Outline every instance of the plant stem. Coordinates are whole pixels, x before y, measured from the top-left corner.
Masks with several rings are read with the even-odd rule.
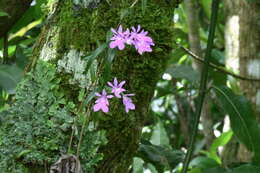
[[[218,9],[219,5],[219,0],[213,0],[212,5],[212,11],[210,24],[209,31],[207,46],[205,57],[204,59],[205,59],[202,69],[200,85],[198,100],[197,106],[195,114],[195,122],[192,129],[192,132],[189,144],[187,153],[185,157],[182,173],[186,173],[188,169],[189,164],[193,150],[195,141],[198,131],[198,126],[200,118],[202,108],[204,99],[206,94],[207,81],[208,77],[208,72],[210,61],[211,51],[213,47],[214,38],[215,30],[217,22]]]

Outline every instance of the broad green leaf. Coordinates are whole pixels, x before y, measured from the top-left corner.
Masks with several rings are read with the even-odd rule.
[[[148,163],[147,166],[147,167],[149,170],[150,171],[152,172],[150,173],[158,173],[158,171],[156,169],[153,164]]]
[[[228,173],[260,173],[260,167],[251,165],[247,164],[249,165],[245,165],[235,168],[231,171],[227,172]]]
[[[9,16],[9,14],[3,11],[0,11],[0,17],[5,16]]]
[[[35,14],[37,18],[39,18],[43,16],[42,7],[43,4],[48,2],[46,1],[48,0],[36,0],[35,10]]]
[[[231,127],[234,133],[242,143],[244,143],[248,149],[254,152],[254,161],[259,164],[260,162],[260,144],[259,146],[260,136],[259,131],[260,129],[253,112],[250,104],[248,100],[243,96],[236,95],[228,88],[224,86],[219,87],[215,86],[214,85],[214,89],[218,97],[217,98],[219,102],[220,102],[223,108],[228,114],[230,118],[231,123]]]
[[[143,173],[143,165],[144,161],[141,159],[137,157],[134,157],[133,160],[133,173]]]
[[[16,33],[18,31],[22,28],[28,25],[34,21],[38,19],[35,15],[35,6],[33,6],[29,8],[17,22],[15,23],[10,32],[12,33]]]
[[[154,145],[147,141],[143,141],[139,146],[137,156],[141,158],[146,162],[148,163],[152,163],[156,168],[158,172],[162,172],[163,169],[168,168],[168,169],[171,168],[172,169],[178,165],[183,159],[184,153],[181,151],[177,150],[173,150],[160,146]]]
[[[16,63],[19,68],[24,69],[28,62],[28,59],[25,55],[23,51],[22,47],[18,46],[16,48],[16,54],[15,52],[16,58]]]
[[[189,171],[187,172],[190,173],[202,173],[200,168],[194,168]]]
[[[171,52],[170,57],[171,57],[168,63],[171,64],[177,64],[180,59],[185,55],[186,55],[186,52],[182,49],[178,47],[174,48]]]
[[[214,160],[210,158],[206,157],[204,157],[200,156],[195,158],[190,162],[190,166],[193,167],[200,168],[203,172],[206,169],[213,168],[219,166],[219,164]]]
[[[0,87],[2,88],[10,94],[14,94],[15,93],[15,89],[19,81],[21,80],[22,76],[22,70],[16,66],[12,65],[0,65]]]
[[[225,64],[225,57],[224,53],[216,49],[213,49],[211,53],[212,61],[213,63],[221,65],[219,64]]]
[[[225,173],[226,171],[224,168],[220,167],[216,167],[214,168],[206,169],[202,172],[205,173]]]
[[[210,148],[209,157],[215,160],[220,164],[221,164],[221,160],[217,153],[217,151],[218,147],[226,145],[230,140],[233,134],[233,133],[230,129],[230,131],[222,133],[219,137],[214,140]]]
[[[157,145],[165,146],[169,146],[169,138],[166,131],[164,126],[162,122],[162,121],[159,120],[155,126],[153,130],[153,132],[150,140],[152,144]]]
[[[185,65],[182,65],[178,66],[172,66],[166,70],[166,73],[168,73],[174,78],[181,79],[185,79],[191,82],[198,82],[200,77],[199,78],[199,73],[192,68],[191,66]]]

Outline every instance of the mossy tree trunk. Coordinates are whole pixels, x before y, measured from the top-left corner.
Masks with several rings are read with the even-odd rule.
[[[98,122],[97,130],[105,130],[108,142],[99,148],[98,152],[104,155],[103,159],[96,165],[95,172],[104,173],[123,173],[128,172],[134,154],[137,150],[144,121],[149,117],[148,111],[150,101],[153,95],[155,85],[165,68],[169,54],[172,49],[173,29],[173,25],[172,18],[174,13],[175,1],[153,0],[142,6],[143,1],[137,1],[136,5],[133,0],[94,1],[96,0],[82,2],[69,0],[64,0],[60,1],[55,1],[50,5],[50,9],[45,26],[35,46],[32,67],[34,67],[38,62],[43,61],[55,65],[57,69],[56,74],[59,78],[59,91],[65,95],[68,102],[73,102],[78,108],[81,103],[77,99],[81,90],[90,86],[91,82],[89,75],[86,75],[84,70],[88,59],[83,59],[98,47],[98,42],[102,44],[106,41],[106,34],[112,27],[116,29],[120,23],[124,28],[134,26],[141,25],[145,30],[149,31],[149,35],[153,38],[155,45],[152,52],[139,55],[134,49],[128,48],[122,51],[117,51],[115,58],[112,63],[111,74],[111,78],[116,77],[120,80],[126,80],[126,88],[132,93],[136,93],[133,99],[137,109],[126,114],[122,103],[116,102],[110,102],[110,112],[107,114],[102,114],[103,117]],[[97,69],[100,73],[99,78],[103,80],[104,72],[102,57],[98,57],[94,64]],[[61,142],[68,144],[70,140]],[[95,115],[91,113],[90,118]]]

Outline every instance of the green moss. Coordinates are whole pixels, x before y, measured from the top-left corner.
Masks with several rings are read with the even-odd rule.
[[[18,87],[15,99],[15,103],[5,112],[1,113],[1,117],[4,117],[5,123],[0,125],[0,170],[6,172],[21,172],[28,166],[32,165],[43,168],[48,165],[49,166],[58,160],[61,154],[67,154],[68,146],[70,139],[72,127],[73,126],[79,130],[82,128],[82,123],[79,119],[78,110],[78,106],[74,103],[72,99],[65,94],[61,84],[61,79],[57,76],[56,67],[55,65],[41,61],[39,61],[34,71],[28,74]],[[98,148],[106,142],[104,131],[95,131],[92,129],[86,128],[84,134],[86,134],[84,137],[80,153],[80,158],[83,169],[87,172],[93,171],[93,166],[97,164],[98,161],[102,159],[103,155],[97,152]],[[72,147],[78,144],[79,134],[75,134],[72,144],[71,153],[76,154],[76,147]]]
[[[136,110],[126,114],[121,101],[113,100],[110,104],[110,110],[111,114],[101,116],[106,117],[102,119],[97,118],[95,121],[99,121],[99,129],[106,130],[109,142],[106,146],[102,147],[99,152],[104,154],[105,157],[104,162],[109,161],[109,163],[100,164],[97,168],[96,172],[120,172],[126,172],[131,161],[131,157],[137,148],[143,123],[147,117],[150,100],[153,95],[155,85],[165,68],[168,57],[172,49],[173,31],[173,22],[172,22],[174,3],[169,5],[162,0],[156,0],[148,1],[146,7],[142,6],[141,0],[131,8],[133,0],[124,0],[102,1],[97,8],[92,9],[86,8],[76,8],[71,0],[59,1],[59,7],[51,23],[48,23],[40,38],[37,48],[38,55],[46,40],[45,36],[52,25],[59,28],[56,49],[57,47],[57,55],[50,63],[57,64],[61,60],[72,50],[82,52],[85,56],[97,48],[98,42],[103,43],[106,41],[106,34],[112,27],[115,28],[121,23],[124,28],[134,26],[140,25],[149,32],[149,36],[153,38],[155,45],[153,48],[153,52],[140,55],[132,48],[128,47],[122,51],[118,51],[112,65],[112,77],[116,77],[120,80],[127,80],[126,87],[131,93],[136,93],[133,98],[136,105]],[[76,84],[68,83],[74,75],[61,73],[55,73],[55,80],[59,81],[57,90],[51,90],[49,94],[54,94],[54,100],[59,100],[55,94],[62,95],[66,104],[70,102],[78,105],[78,96],[81,88]],[[101,78],[105,77],[101,56],[98,60],[100,64]],[[62,147],[69,136],[64,133],[64,138],[59,141]],[[85,147],[94,144],[93,153],[101,144],[96,141],[97,144],[89,143]],[[52,156],[57,158],[57,152],[49,153],[50,155],[44,152],[47,157]],[[37,93],[32,93],[31,97],[37,97],[36,104],[40,101]],[[37,92],[46,85],[42,84],[35,89]],[[73,112],[67,111],[72,117],[77,111]],[[59,104],[54,110],[62,109]],[[36,74],[33,74],[33,81],[35,77],[38,81]],[[110,168],[101,167],[108,164]],[[40,115],[36,112],[35,117]],[[29,119],[26,123],[30,123]],[[123,153],[118,155],[118,152]],[[108,159],[113,157],[113,160]],[[94,164],[91,164],[92,169]],[[46,109],[47,112],[51,110]]]

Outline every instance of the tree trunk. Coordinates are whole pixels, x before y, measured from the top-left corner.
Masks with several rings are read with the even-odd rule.
[[[233,69],[240,72],[241,76],[246,76],[250,77],[259,78],[260,76],[260,59],[259,54],[260,44],[260,40],[255,38],[260,38],[259,24],[258,20],[260,13],[260,6],[259,2],[254,1],[238,0],[226,0],[225,4],[227,11],[226,27],[225,31],[226,49],[227,65]],[[246,97],[250,100],[256,113],[258,121],[259,120],[260,110],[259,111],[260,103],[259,105],[260,95],[260,83],[258,82],[247,81],[243,80],[240,83],[241,90]],[[232,152],[234,156],[228,158],[233,158],[231,162],[249,162],[251,159],[251,154],[246,148],[243,144],[240,144],[237,152]],[[234,146],[226,147],[225,150],[233,150]],[[230,157],[230,152],[223,152],[229,155]],[[231,143],[236,143],[233,138]],[[226,165],[231,163],[225,163]]]
[[[117,77],[120,81],[125,80],[127,90],[135,95],[133,99],[137,109],[126,114],[122,104],[117,101],[111,101],[110,106],[110,111],[107,115],[102,113],[98,115],[93,113],[89,104],[86,109],[90,109],[90,124],[93,123],[95,128],[94,132],[89,129],[90,125],[86,126],[87,130],[84,134],[80,156],[80,160],[86,164],[83,165],[90,165],[87,172],[112,173],[121,173],[128,172],[133,157],[138,147],[142,128],[144,121],[148,118],[148,111],[150,100],[153,95],[155,85],[165,68],[169,54],[172,49],[173,31],[173,25],[172,18],[176,1],[167,2],[159,0],[148,1],[147,4],[142,6],[142,1],[137,1],[136,5],[132,0],[120,1],[122,0],[105,1],[95,0],[82,2],[69,0],[55,1],[50,5],[50,9],[46,24],[35,46],[33,61],[31,68],[36,67],[31,77],[21,84],[17,92],[27,90],[23,83],[29,82],[38,82],[37,77],[41,75],[41,71],[48,74],[47,67],[52,66],[56,67],[54,78],[57,83],[48,87],[52,87],[46,94],[55,90],[54,96],[58,99],[59,97],[63,98],[65,103],[59,103],[55,110],[45,109],[46,112],[55,111],[66,108],[73,117],[75,123],[65,129],[71,129],[64,132],[65,137],[60,137],[65,141],[58,141],[63,145],[68,147],[70,139],[72,139],[72,148],[77,146],[78,137],[71,135],[71,131],[79,132],[83,124],[76,125],[80,118],[88,112],[81,108],[82,102],[77,99],[81,96],[84,91],[87,96],[93,89],[93,82],[89,74],[86,74],[85,67],[89,60],[84,58],[94,50],[99,47],[97,43],[106,43],[106,33],[112,28],[117,28],[120,23],[125,28],[140,25],[149,32],[155,43],[153,48],[153,52],[140,55],[134,50],[129,48],[125,50],[117,52],[112,64],[110,82],[113,77]],[[105,74],[105,66],[103,58],[99,56],[92,65],[94,70],[99,74],[97,83],[101,84],[107,74]],[[41,99],[46,96],[39,94],[35,95],[30,91],[32,98],[36,99],[34,103],[30,104],[33,113]],[[52,153],[64,153],[64,146],[61,152],[62,147],[54,145]],[[54,164],[49,162],[51,159],[40,162],[35,161],[32,164],[44,166],[42,162],[49,164]],[[102,132],[105,132],[106,142],[100,142]],[[25,151],[30,150],[30,146],[21,146],[18,142],[16,146],[23,147]],[[32,137],[35,142],[40,138],[37,135]],[[52,123],[53,118],[49,116],[47,122]],[[30,119],[18,118],[29,123]],[[23,154],[18,158],[26,158],[27,154]],[[83,155],[88,158],[94,158],[91,160],[84,160]],[[18,130],[12,126],[12,133]],[[43,60],[45,65],[39,66]],[[93,145],[93,151],[89,150]],[[46,77],[46,82],[50,78]],[[92,143],[92,138],[96,139]],[[10,113],[14,107],[11,107]],[[45,87],[41,85],[39,88]]]
[[[259,52],[260,48],[260,38],[260,32],[259,28],[260,28],[259,18],[260,14],[260,3],[256,1],[252,1],[240,0],[239,23],[239,70],[241,75],[244,76],[252,77],[256,78],[260,78],[260,56]],[[260,121],[260,82],[245,81],[241,81],[240,84],[242,91],[245,95],[251,102],[257,116],[257,120]],[[239,161],[243,162],[247,162],[251,160],[251,153],[247,150],[245,146],[241,144],[238,153],[238,157]]]
[[[240,28],[239,22],[239,18],[238,14],[239,10],[239,1],[235,0],[225,0],[224,3],[226,20],[225,25],[225,50],[226,64],[227,68],[231,69],[234,71],[238,72],[239,60],[238,53],[239,55],[239,26]],[[233,163],[238,162],[237,158],[238,146],[239,146],[237,138],[233,137],[230,141],[224,148],[222,152],[221,151],[222,162],[225,167],[227,167]]]

